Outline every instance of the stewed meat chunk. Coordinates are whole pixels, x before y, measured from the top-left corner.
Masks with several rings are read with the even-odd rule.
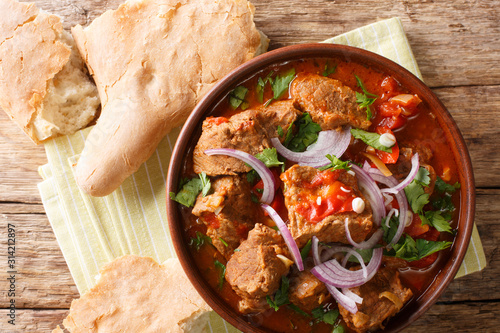
[[[243,241],[227,263],[226,274],[226,279],[233,289],[242,299],[239,303],[239,310],[243,313],[250,313],[261,312],[269,308],[265,299],[268,296],[274,294],[279,287],[283,275],[288,274],[289,267],[279,255],[287,258],[291,257],[283,239],[277,231],[262,224],[256,224],[254,229],[249,232],[247,240]]]
[[[331,297],[324,283],[319,280],[311,273],[309,269],[299,272],[297,271],[291,274],[290,278],[289,293],[289,301],[294,304],[306,312],[310,312],[322,304]]]
[[[371,207],[358,188],[356,176],[344,170],[320,171],[312,167],[295,165],[280,176],[286,186],[284,190],[285,204],[288,210],[289,222],[288,227],[299,248],[303,247],[312,236],[317,236],[321,242],[337,242],[348,243],[346,236],[345,225],[347,221],[351,236],[355,242],[363,241],[370,233],[373,227]],[[362,211],[356,212],[353,206],[354,200],[362,201],[365,207]]]
[[[367,114],[365,109],[361,109],[356,101],[356,94],[352,89],[337,80],[310,73],[301,73],[293,81],[291,87],[291,93],[300,107],[301,111],[310,113],[312,120],[320,125],[323,130],[327,130],[336,129],[341,126],[350,125],[357,128],[368,129],[371,123],[367,118]]]
[[[251,190],[249,184],[244,177],[236,176],[225,176],[212,181],[212,188],[214,192],[204,197],[200,194],[198,197],[192,212],[196,216],[207,225],[207,234],[212,240],[213,244],[226,259],[230,258],[234,251],[247,236],[249,230],[253,228],[256,220],[259,218],[260,210],[258,205],[251,201]]]
[[[339,310],[349,328],[356,332],[362,332],[371,331],[384,328],[384,322],[398,312],[406,302],[408,302],[413,295],[411,290],[402,286],[399,276],[399,271],[386,267],[380,269],[372,279],[360,287],[350,288],[351,291],[363,298],[362,304],[358,305],[358,313],[352,314],[339,304]]]
[[[269,148],[273,147],[270,140],[273,137],[277,137],[277,129],[279,125],[282,128],[285,134],[292,123],[300,113],[293,105],[293,101],[281,101],[271,104],[269,107],[258,110],[247,110],[237,114],[229,118],[221,117],[210,117],[204,120],[202,127],[202,134],[194,150],[193,155],[194,171],[197,173],[205,172],[208,176],[227,175],[234,175],[238,173],[247,172],[252,169],[240,160],[232,157],[218,155],[216,156],[209,156],[204,154],[204,150],[216,148],[228,148],[240,150],[248,153],[252,155],[262,152],[265,148]]]

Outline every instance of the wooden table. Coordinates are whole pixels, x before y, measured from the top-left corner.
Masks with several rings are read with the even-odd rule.
[[[500,0],[415,1],[278,0],[274,1],[255,0],[256,12],[255,19],[257,27],[271,38],[271,49],[293,44],[319,41],[384,18],[400,16],[425,81],[440,98],[454,117],[466,140],[473,160],[477,192],[476,222],[485,248],[488,267],[483,271],[455,280],[440,299],[428,312],[409,328],[406,332],[500,332],[500,253],[498,245],[500,241],[500,156],[497,152],[500,142]],[[47,332],[54,328],[66,315],[72,299],[79,297],[78,293],[44,211],[36,184],[41,181],[36,169],[47,162],[43,147],[33,145],[30,141],[4,113],[0,112],[0,287],[0,332]],[[59,15],[65,19],[65,29],[77,23],[87,24],[107,9],[115,8],[118,0],[35,0],[41,8]],[[7,322],[8,303],[6,274],[7,268],[7,223],[16,225],[17,284],[16,289],[17,316],[15,330]]]

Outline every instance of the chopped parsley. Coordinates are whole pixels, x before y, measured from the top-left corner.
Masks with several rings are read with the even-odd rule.
[[[277,129],[277,133],[279,137],[283,137],[284,136],[284,132],[282,127],[279,125],[278,125]]]
[[[326,62],[322,75],[326,77],[334,73],[337,67],[337,65],[330,66],[329,62]]]
[[[297,134],[293,135],[291,130],[288,131],[284,144],[287,148],[295,152],[301,152],[305,151],[307,147],[315,142],[318,138],[318,134],[321,130],[320,125],[312,121],[312,119],[309,113],[305,113],[296,121]]]
[[[451,219],[451,215],[447,213],[439,211],[427,211],[424,213],[425,219],[421,218],[423,224],[428,224],[432,226],[438,230],[440,232],[447,232],[451,233],[453,231],[449,222]]]
[[[383,145],[380,142],[380,137],[382,136],[376,133],[368,132],[360,129],[352,128],[351,130],[351,134],[357,139],[361,140],[368,145],[374,148],[388,153],[392,153],[392,148],[387,147]]]
[[[366,108],[367,118],[369,121],[372,117],[372,113],[370,107],[375,101],[378,97],[377,95],[368,92],[365,87],[363,83],[359,77],[355,75],[356,80],[357,82],[357,86],[361,88],[363,92],[363,93],[356,92],[356,98],[360,108]]]
[[[270,307],[274,309],[276,311],[278,311],[280,306],[286,305],[290,303],[289,300],[288,294],[289,286],[289,281],[287,277],[283,275],[280,288],[278,289],[272,299],[270,296],[266,296],[266,300]]]
[[[249,103],[245,100],[245,98],[248,92],[247,88],[243,86],[239,86],[229,93],[229,102],[230,104],[233,109],[237,109],[239,107],[243,110],[247,109],[249,107]]]
[[[272,84],[273,81],[271,77],[273,73],[273,71],[272,71],[263,79],[260,77],[259,77],[256,88],[256,92],[257,98],[260,103],[263,103],[264,94],[265,88],[265,86],[268,82]]]
[[[189,246],[191,246],[195,247],[197,251],[199,251],[203,245],[212,243],[212,241],[210,237],[201,233],[202,232],[197,231],[196,233],[196,237],[192,237],[189,242]]]
[[[217,260],[216,261],[215,259],[214,264],[217,270],[218,268],[219,273],[219,277],[218,288],[221,289],[222,289],[224,281],[226,269],[226,266]]]
[[[225,247],[229,247],[228,243],[221,237],[219,237],[219,240],[222,242]]]
[[[347,161],[343,161],[339,159],[335,156],[327,153],[326,158],[327,158],[331,161],[329,164],[319,168],[319,170],[323,171],[324,170],[338,170],[336,169],[350,170],[349,162]]]
[[[310,317],[308,318],[312,317],[307,313],[294,304],[290,304],[286,306],[291,309],[297,313],[305,317]]]
[[[279,73],[273,80],[270,76],[267,80],[264,80],[264,86],[266,82],[270,82],[273,93],[273,97],[265,103],[266,108],[272,101],[277,100],[283,96],[283,95],[288,89],[291,82],[295,77],[295,69],[293,68],[285,72],[282,77]]]
[[[278,160],[278,155],[276,149],[277,148],[267,148],[262,151],[262,152],[255,155],[255,157],[264,163],[268,168],[280,166],[284,164],[285,163]]]
[[[394,244],[392,249],[388,251],[384,251],[384,255],[397,257],[403,259],[407,261],[416,261],[428,256],[434,253],[447,248],[451,246],[452,242],[442,241],[431,241],[423,239],[417,239],[415,240],[410,236],[407,233],[404,238],[402,236],[398,243]]]
[[[324,322],[333,326],[339,315],[339,310],[337,309],[328,310],[322,306],[319,306],[311,311],[312,317],[313,317],[313,321],[317,323],[320,322]]]
[[[452,194],[453,193],[458,189],[460,188],[460,183],[456,182],[454,185],[448,184],[439,177],[437,177],[435,185],[436,189],[441,193],[448,193]]]
[[[180,191],[176,195],[173,191],[169,193],[169,197],[173,200],[187,207],[193,206],[197,196],[201,191],[203,196],[206,196],[210,190],[211,186],[210,180],[203,171],[199,176],[199,178],[192,178],[191,180],[183,179],[181,182],[181,187]]]

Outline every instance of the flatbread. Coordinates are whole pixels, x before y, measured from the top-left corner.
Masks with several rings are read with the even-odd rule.
[[[261,49],[261,37],[253,21],[254,7],[246,0],[129,0],[116,10],[108,11],[96,19],[86,28],[75,26],[72,31],[79,49],[97,85],[102,103],[102,115],[89,135],[76,169],[77,182],[84,191],[95,196],[103,196],[112,192],[152,154],[160,141],[171,129],[183,123],[202,96],[221,78],[234,68],[255,56]]]
[[[173,333],[184,332],[194,333],[203,332],[208,320],[210,308],[199,295],[189,281],[177,259],[168,259],[164,264],[160,265],[151,258],[129,255],[117,259],[103,267],[96,285],[79,299],[73,301],[69,314],[63,322],[65,329],[72,333],[85,332],[169,332]],[[63,331],[58,328],[52,333]]]

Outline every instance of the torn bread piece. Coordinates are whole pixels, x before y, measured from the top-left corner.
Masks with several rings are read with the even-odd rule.
[[[96,111],[100,103],[96,87],[87,75],[84,63],[79,54],[71,34],[63,30],[61,20],[58,16],[49,14],[40,10],[32,3],[20,3],[13,0],[1,0],[0,5],[0,106],[26,133],[37,144],[54,136],[70,134],[85,126],[95,117]]]
[[[76,169],[76,181],[84,191],[94,196],[103,196],[109,194],[142,165],[153,153],[161,139],[173,128],[183,123],[203,95],[220,79],[233,69],[266,49],[268,41],[255,27],[253,20],[254,6],[246,0],[129,0],[117,9],[106,12],[85,28],[77,26],[72,29],[72,33],[98,88],[102,104],[102,112],[100,118],[88,136]]]
[[[151,258],[132,255],[128,255],[117,259],[103,267],[100,272],[100,276],[95,286],[80,298],[72,302],[69,314],[63,322],[66,330],[73,333],[82,332],[164,332],[179,333],[183,332],[196,333],[204,332],[208,322],[208,317],[211,309],[199,295],[191,284],[184,272],[178,259],[169,259],[160,265]],[[64,332],[58,326],[53,332]]]

